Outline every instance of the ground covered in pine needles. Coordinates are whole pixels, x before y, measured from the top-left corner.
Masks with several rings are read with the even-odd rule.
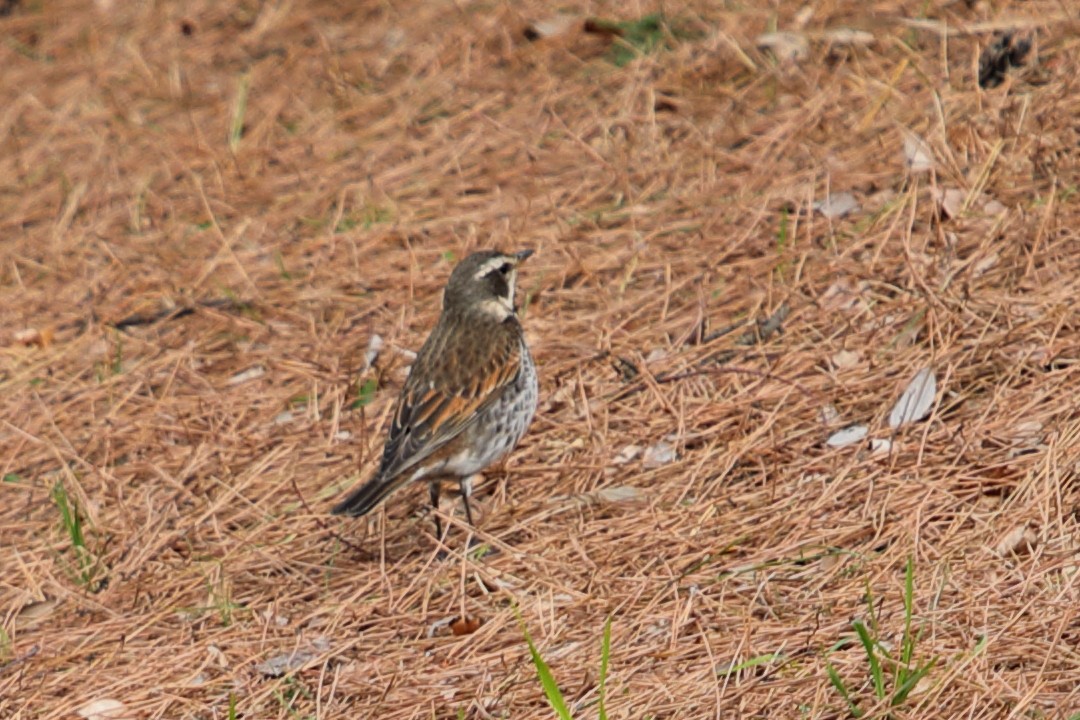
[[[0,7],[0,565],[0,716],[7,718],[554,718],[524,636],[526,628],[577,718],[809,717],[1067,718],[1080,711],[1080,410],[1078,143],[1080,139],[1080,27],[1066,2],[825,2],[756,9],[708,2],[563,4],[560,16],[539,2],[8,3]],[[487,246],[538,250],[522,269],[519,301],[541,376],[542,406],[522,446],[478,486],[473,550],[457,499],[446,498],[448,559],[439,558],[423,487],[400,493],[369,519],[330,518],[332,499],[372,472],[408,362],[438,315],[441,288],[457,258]],[[601,692],[601,637],[611,618],[606,684]]]

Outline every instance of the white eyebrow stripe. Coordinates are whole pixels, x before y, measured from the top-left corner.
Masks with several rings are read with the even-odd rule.
[[[496,256],[486,261],[482,264],[474,275],[474,279],[479,279],[487,275],[494,270],[500,268],[505,264],[510,263],[509,259],[503,256]]]

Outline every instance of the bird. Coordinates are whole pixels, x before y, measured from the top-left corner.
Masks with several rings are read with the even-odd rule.
[[[508,253],[490,249],[472,253],[455,266],[444,290],[441,315],[415,358],[398,398],[379,466],[375,474],[334,506],[331,514],[354,517],[366,515],[400,487],[422,480],[428,481],[437,539],[442,540],[442,528],[437,510],[442,480],[458,480],[468,525],[475,527],[469,504],[473,476],[509,453],[523,437],[534,416],[538,400],[538,375],[514,304],[517,266],[533,254],[531,249]]]

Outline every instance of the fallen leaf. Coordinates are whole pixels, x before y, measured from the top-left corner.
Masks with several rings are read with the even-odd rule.
[[[217,664],[221,668],[225,668],[229,667],[229,662],[223,651],[215,645],[212,644],[207,646],[207,650],[209,655]]]
[[[629,486],[614,486],[587,493],[569,496],[556,496],[550,499],[560,504],[568,502],[581,506],[639,501],[644,499],[645,495],[640,489]],[[613,468],[605,468],[605,474],[612,477],[615,473]]]
[[[51,615],[58,605],[58,600],[54,599],[48,599],[44,600],[29,602],[20,609],[16,615],[16,619],[19,624],[29,624],[38,621]]]
[[[826,426],[836,424],[840,418],[840,414],[833,404],[825,404],[819,411],[819,417],[822,423]]]
[[[840,350],[831,357],[831,361],[836,369],[847,369],[855,366],[860,362],[861,358],[860,354],[856,352],[848,350]]]
[[[1008,211],[1008,208],[1002,203],[994,199],[990,199],[985,202],[982,208],[984,213],[988,215],[999,215]]]
[[[871,456],[878,456],[889,453],[892,449],[893,446],[892,441],[886,438],[872,438],[870,441],[870,446]]]
[[[809,42],[804,34],[792,32],[770,32],[758,36],[754,42],[759,49],[770,51],[780,63],[797,63],[809,57]]]
[[[14,340],[19,343],[25,346],[35,346],[41,348],[47,348],[52,344],[54,337],[54,329],[50,327],[40,329],[34,328],[29,328],[18,331],[14,334]]]
[[[263,376],[266,371],[262,366],[255,366],[236,374],[227,381],[228,385],[233,386],[245,383]]]
[[[645,495],[641,490],[635,487],[627,486],[615,486],[617,487],[603,488],[592,494],[598,501],[607,503],[628,502],[644,499]]]
[[[454,636],[460,636],[472,634],[484,624],[482,619],[470,616],[453,619],[449,624],[451,631]]]
[[[634,460],[642,451],[642,447],[637,445],[627,445],[622,448],[611,461],[611,464],[616,465],[621,465],[626,464]]]
[[[939,209],[939,213],[942,218],[953,219],[957,218],[962,212],[967,195],[964,191],[954,188],[945,189],[941,188],[935,188],[933,195]]]
[[[369,340],[364,357],[364,363],[361,371],[369,369],[376,361],[385,343],[379,334],[373,334]]]
[[[572,383],[561,384],[554,392],[552,392],[548,397],[546,408],[553,411],[560,409],[566,406],[574,406],[577,395],[577,391],[576,386]]]
[[[665,440],[661,440],[645,450],[643,458],[643,466],[648,469],[659,467],[673,462],[677,458],[674,446],[669,442]]]
[[[864,425],[853,425],[842,429],[830,435],[826,441],[826,445],[836,448],[844,447],[862,440],[868,435],[868,427]]]
[[[662,348],[655,348],[649,352],[645,359],[646,363],[649,364],[664,359],[668,356],[668,352]]]
[[[932,370],[928,368],[923,368],[917,372],[905,389],[900,398],[891,410],[889,417],[889,426],[895,429],[907,424],[919,421],[927,417],[933,405],[936,394],[936,379]]]
[[[549,18],[530,23],[524,30],[524,35],[527,40],[535,41],[560,35],[575,27],[581,19],[577,16],[569,14],[560,14]]]
[[[999,255],[995,252],[981,259],[973,265],[972,272],[975,277],[979,277],[983,275],[992,268],[999,262]]]
[[[1044,426],[1042,422],[1037,420],[1029,420],[1031,421],[1022,422],[1012,428],[1008,434],[1011,443],[1015,446],[1034,447],[1043,441],[1043,430]]]
[[[443,629],[448,627],[457,619],[454,617],[446,617],[435,621],[428,628],[426,634],[428,638],[434,637],[438,634],[440,634]]]
[[[844,192],[842,193],[832,194],[822,201],[817,201],[813,203],[813,210],[819,213],[829,219],[837,219],[860,209],[860,205],[851,193]]]
[[[133,717],[133,714],[128,713],[125,705],[120,701],[113,699],[99,699],[91,702],[83,706],[76,711],[78,715],[86,720],[126,720]]]
[[[918,136],[913,134],[909,134],[905,136],[903,147],[905,163],[909,170],[914,173],[919,173],[928,171],[934,168],[933,156],[927,144]]]
[[[819,303],[823,309],[829,311],[852,311],[866,306],[863,294],[869,284],[865,281],[861,281],[854,288],[848,279],[842,279],[835,282],[820,296]]]
[[[278,654],[261,663],[255,665],[255,669],[263,675],[269,677],[279,677],[289,672],[297,670],[318,657],[320,651],[316,649],[298,649],[292,652]]]
[[[866,31],[849,28],[840,27],[826,30],[821,35],[822,39],[833,45],[844,47],[853,46],[866,46],[872,44],[875,40],[875,36]]]
[[[1012,528],[995,546],[996,553],[1002,556],[1012,554],[1021,555],[1029,553],[1033,550],[1037,543],[1037,537],[1033,529],[1025,523]]]

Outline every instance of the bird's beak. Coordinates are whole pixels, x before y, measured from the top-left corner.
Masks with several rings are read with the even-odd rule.
[[[519,263],[525,260],[535,253],[533,249],[525,249],[512,254],[517,260],[518,264]]]

